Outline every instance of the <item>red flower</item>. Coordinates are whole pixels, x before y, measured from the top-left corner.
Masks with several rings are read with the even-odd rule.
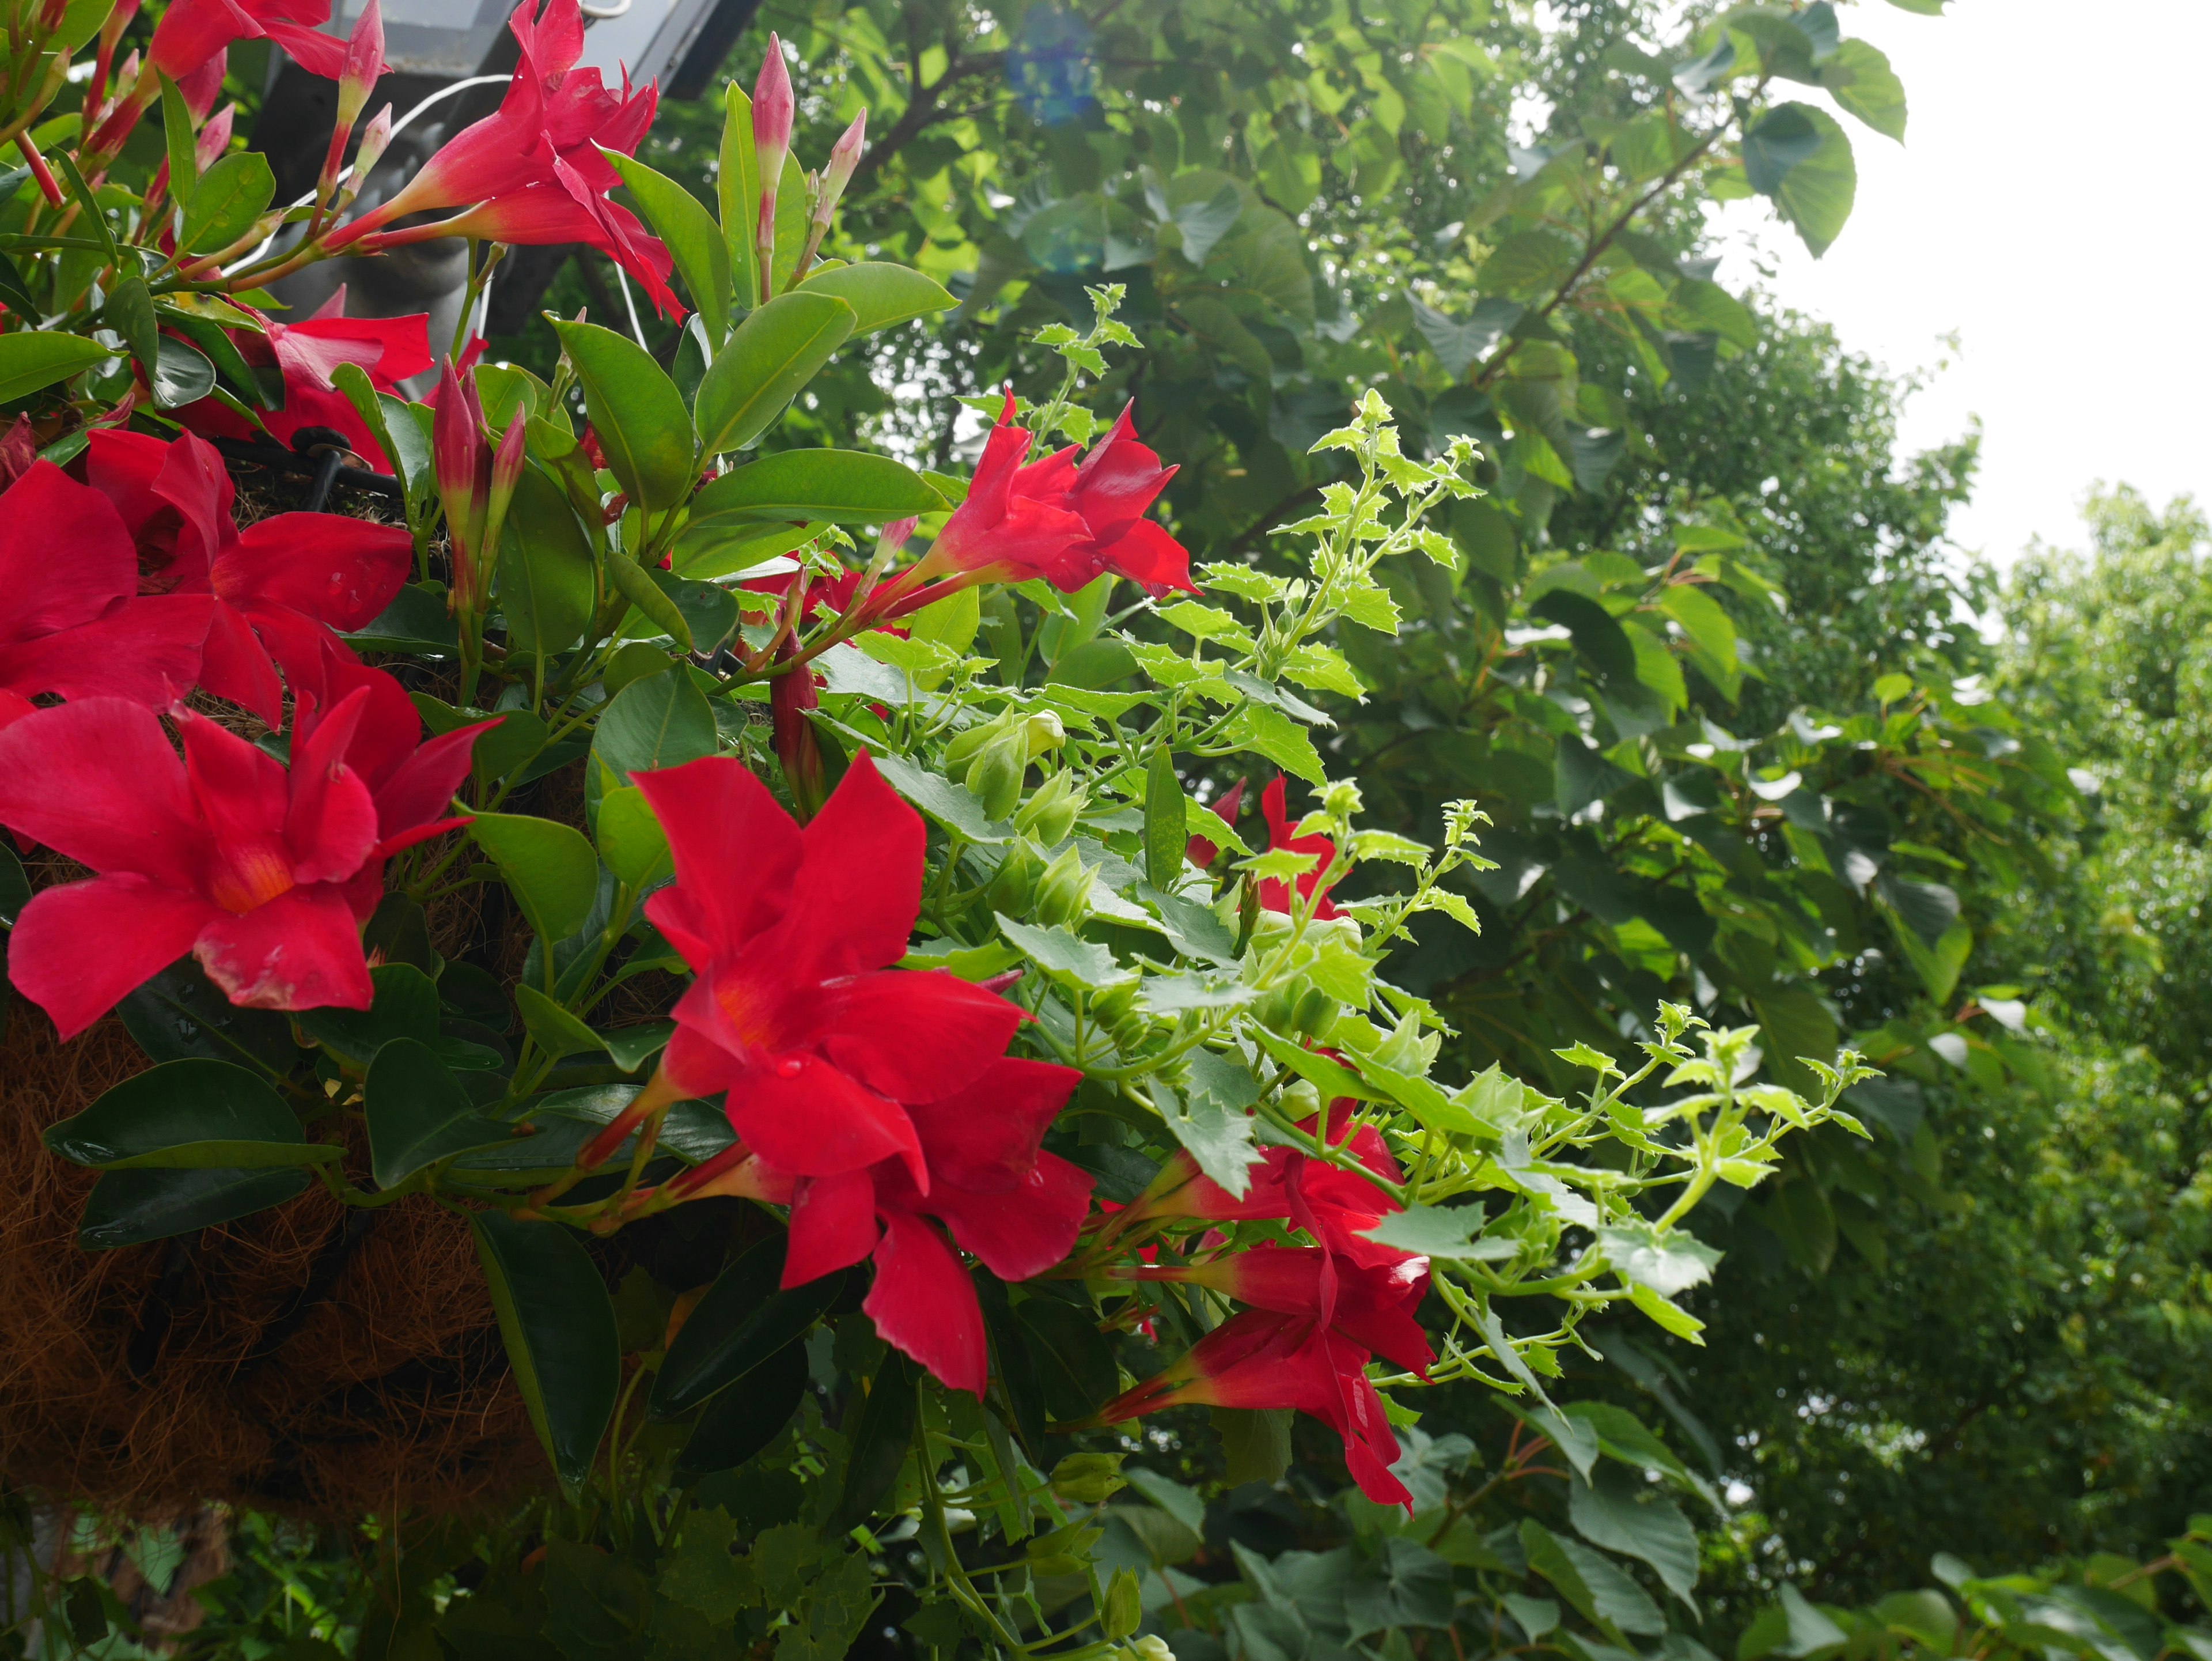
[[[1361,1268],[1391,1268],[1407,1260],[1408,1254],[1366,1238],[1364,1232],[1402,1206],[1373,1183],[1292,1148],[1278,1146],[1267,1147],[1241,1200],[1202,1174],[1188,1153],[1178,1150],[1128,1214],[1131,1221],[1164,1218],[1190,1218],[1216,1220],[1291,1220],[1334,1254]],[[1360,1164],[1387,1181],[1402,1181],[1402,1172],[1373,1125],[1346,1130],[1354,1104],[1341,1097],[1329,1104],[1329,1145],[1350,1151]],[[1310,1117],[1299,1127],[1309,1136],[1314,1129]]]
[[[131,537],[115,508],[100,493],[78,484],[50,462],[30,459],[0,496],[0,724],[29,713],[31,698],[48,692],[72,698],[108,694],[159,707],[185,693],[198,677],[210,616],[210,601],[192,595],[138,599],[138,569]]]
[[[998,1060],[957,1094],[936,1102],[908,1105],[929,1176],[925,1191],[899,1158],[799,1183],[793,1196],[784,1286],[797,1286],[872,1256],[877,1273],[863,1306],[881,1336],[918,1361],[949,1387],[981,1396],[988,1376],[988,1344],[977,1295],[953,1245],[971,1252],[1002,1280],[1020,1281],[1039,1274],[1066,1258],[1087,1210],[1092,1178],[1080,1169],[1041,1148],[1041,1138],[1082,1076],[1077,1069],[1007,1056]]]
[[[264,519],[240,532],[231,517],[234,489],[213,446],[189,434],[171,443],[127,432],[96,429],[86,453],[88,479],[118,508],[140,551],[161,563],[147,575],[146,586],[161,593],[215,597],[200,679],[207,690],[248,709],[272,727],[283,721],[279,664],[295,685],[316,675],[324,643],[337,644],[330,630],[358,629],[382,612],[404,583],[412,556],[406,529],[331,514],[296,513]]]
[[[1417,1374],[1425,1375],[1435,1357],[1413,1312],[1427,1287],[1427,1262],[1422,1257],[1392,1252],[1392,1262],[1366,1267],[1319,1247],[1287,1247],[1263,1244],[1195,1265],[1122,1268],[1113,1272],[1118,1279],[1202,1285],[1261,1310],[1323,1321],[1353,1342]]]
[[[1299,897],[1312,897],[1334,859],[1334,843],[1319,832],[1299,837],[1291,834],[1293,822],[1286,812],[1285,781],[1279,774],[1262,792],[1261,807],[1270,831],[1270,848],[1316,855],[1318,862],[1295,880]],[[1257,885],[1261,904],[1269,910],[1287,915],[1291,910],[1291,889],[1281,879],[1264,879]],[[1325,894],[1313,905],[1312,916],[1318,920],[1332,919],[1340,914]]]
[[[883,616],[902,615],[954,588],[984,581],[1049,581],[1063,592],[1075,593],[1106,571],[1133,579],[1156,593],[1176,588],[1198,592],[1189,578],[1188,552],[1146,512],[1175,472],[1133,436],[1130,407],[1125,407],[1109,432],[1079,463],[1073,445],[1033,463],[1024,463],[1031,435],[1013,423],[1014,400],[1010,392],[1001,418],[991,432],[966,497],[949,519],[925,557],[884,591]],[[927,589],[918,586],[941,576],[949,580]]]
[[[1024,1014],[1008,1001],[943,971],[896,971],[920,908],[925,832],[921,818],[884,783],[864,751],[857,755],[821,812],[802,830],[738,759],[714,757],[636,777],[672,845],[677,881],[647,901],[647,915],[697,974],[674,1011],[678,1026],[651,1085],[581,1157],[586,1165],[607,1155],[643,1115],[670,1101],[726,1091],[728,1119],[750,1149],[792,1176],[828,1177],[902,1158],[919,1191],[929,1191],[928,1171],[911,1104],[938,1102],[964,1090],[1000,1058]]]
[[[1109,1424],[1175,1406],[1194,1404],[1261,1409],[1294,1409],[1329,1424],[1343,1439],[1347,1469],[1364,1494],[1377,1503],[1410,1505],[1411,1494],[1389,1469],[1402,1455],[1376,1390],[1364,1373],[1370,1353],[1360,1342],[1314,1316],[1254,1310],[1232,1317],[1204,1336],[1169,1370],[1126,1392],[1100,1412],[1100,1420]],[[1423,1288],[1414,1288],[1401,1312],[1408,1312]]]
[[[9,943],[9,973],[16,987],[48,1012],[64,1039],[82,1031],[139,983],[189,950],[235,1005],[292,1010],[326,1006],[368,1008],[373,994],[358,931],[380,891],[381,861],[392,852],[464,821],[436,818],[466,770],[476,728],[414,749],[418,727],[408,705],[407,754],[393,764],[395,736],[372,688],[362,684],[295,734],[290,769],[213,721],[177,710],[182,762],[150,710],[115,698],[89,698],[32,713],[0,732],[0,823],[94,869],[95,878],[42,890],[25,905]]]
[[[331,373],[348,362],[361,366],[377,391],[393,392],[404,381],[432,366],[425,314],[380,319],[352,319],[343,316],[346,290],[343,285],[319,311],[295,325],[264,318],[266,334],[243,328],[231,332],[231,338],[249,364],[275,366],[283,377],[284,408],[261,413],[262,424],[271,436],[286,444],[303,427],[327,427],[345,435],[349,447],[380,471],[392,472],[392,464],[351,402],[332,384]],[[210,397],[186,406],[179,414],[191,429],[208,435],[252,439],[255,435],[250,423]]]
[[[156,27],[147,55],[149,63],[179,82],[224,53],[233,40],[266,39],[276,40],[293,59],[316,75],[337,80],[345,68],[347,43],[320,31],[331,12],[328,0],[174,0]]]
[[[584,41],[578,0],[549,0],[541,15],[533,15],[538,0],[523,0],[509,21],[521,56],[500,110],[466,128],[435,153],[397,194],[325,239],[331,252],[367,237],[363,252],[432,238],[468,234],[514,243],[586,242],[605,252],[647,286],[657,306],[672,319],[684,313],[665,282],[673,265],[665,248],[629,212],[606,199],[622,181],[602,149],[633,154],[653,121],[658,96],[653,86],[632,94],[625,78],[620,95],[605,87],[597,68],[577,68]],[[468,208],[471,213],[394,230],[385,229],[404,217]]]

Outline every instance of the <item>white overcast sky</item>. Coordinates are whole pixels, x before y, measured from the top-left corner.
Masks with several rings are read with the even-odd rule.
[[[1843,7],[1844,29],[1881,47],[1905,83],[1911,110],[1903,148],[1847,118],[1859,168],[1856,206],[1839,240],[1817,262],[1759,202],[1732,205],[1719,216],[1734,247],[1720,274],[1732,287],[1762,282],[1784,302],[1831,320],[1844,344],[1899,370],[1929,371],[1929,385],[1907,405],[1904,437],[1909,447],[1939,442],[1978,416],[1984,429],[1982,469],[1972,503],[1953,520],[1960,548],[2008,564],[2033,535],[2067,547],[2084,544],[2077,506],[2093,480],[2128,481],[2160,505],[2179,493],[2212,498],[2212,310],[2205,302],[2212,235],[2205,129],[2212,107],[2212,3],[2192,0],[1956,0],[1942,18],[1908,14],[1879,0]]]

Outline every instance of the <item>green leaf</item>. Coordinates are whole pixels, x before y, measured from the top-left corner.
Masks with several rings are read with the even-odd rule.
[[[1363,1232],[1364,1237],[1388,1246],[1427,1257],[1456,1261],[1493,1261],[1510,1257],[1520,1250],[1520,1243],[1509,1238],[1480,1238],[1485,1219],[1482,1206],[1432,1207],[1413,1204],[1384,1216],[1375,1226]]]
[[[751,1461],[781,1435],[806,1396],[809,1374],[805,1348],[796,1344],[787,1346],[710,1400],[678,1454],[677,1463],[679,1471],[704,1473],[732,1469]],[[833,1275],[819,1285],[839,1280]]]
[[[998,913],[997,919],[1002,934],[1052,979],[1077,989],[1097,992],[1133,980],[1133,972],[1118,964],[1107,946],[1080,939],[1062,927],[1043,928],[1022,924]]]
[[[140,365],[150,386],[159,372],[159,329],[150,291],[143,277],[134,275],[118,280],[102,308],[102,320],[121,336],[127,349]]]
[[[717,188],[722,232],[736,305],[748,309],[759,302],[760,285],[754,244],[760,198],[760,182],[749,97],[734,79],[725,88],[725,123],[720,143]]]
[[[1744,135],[1741,151],[1746,176],[1754,190],[1772,198],[1815,257],[1821,255],[1838,235],[1850,212],[1856,192],[1856,167],[1849,138],[1831,116],[1811,106],[1791,101],[1772,109]]]
[[[592,618],[596,599],[592,543],[560,486],[533,465],[526,465],[517,480],[496,560],[496,596],[507,627],[509,650],[544,660],[576,645]]]
[[[1877,131],[1902,143],[1905,140],[1907,119],[1906,94],[1885,54],[1864,40],[1854,38],[1839,41],[1834,53],[1820,66],[1820,82],[1840,106]]]
[[[439,1037],[440,1007],[436,988],[426,972],[409,964],[392,963],[379,965],[370,970],[374,994],[370,1009],[360,1011],[329,1007],[297,1012],[294,1018],[300,1029],[358,1072],[365,1069],[385,1043],[404,1037],[430,1043]]]
[[[512,1127],[478,1113],[467,1093],[428,1045],[415,1038],[398,1038],[382,1046],[369,1068],[364,1088],[365,1116],[374,1178],[380,1189],[392,1189],[423,1168],[467,1150],[502,1142],[512,1135]]]
[[[1569,1516],[1574,1529],[1594,1545],[1648,1562],[1667,1588],[1687,1603],[1699,1571],[1698,1536],[1677,1505],[1662,1494],[1651,1493],[1645,1481],[1612,1463],[1594,1469],[1590,1480],[1569,1480]]]
[[[547,945],[568,938],[584,925],[597,898],[599,861],[590,845],[576,830],[556,822],[527,816],[486,813],[477,815],[468,828],[471,836],[495,861],[541,940]]]
[[[878,771],[902,797],[927,814],[974,843],[989,845],[1002,844],[1014,833],[1006,823],[990,819],[975,794],[941,775],[888,753],[874,758]]]
[[[198,349],[173,335],[157,335],[155,367],[150,380],[155,407],[164,409],[179,408],[206,398],[215,388],[217,380],[213,364]]]
[[[1099,1330],[1096,1316],[1089,1310],[1048,1295],[1035,1295],[1013,1308],[1013,1318],[1042,1391],[1044,1406],[1053,1420],[1065,1421],[1085,1417],[1116,1393],[1120,1380],[1112,1351]]]
[[[267,158],[255,150],[231,152],[219,158],[199,179],[185,211],[178,246],[185,252],[209,252],[226,248],[246,234],[271,202],[276,181]]]
[[[310,1177],[302,1170],[216,1168],[181,1170],[131,1169],[104,1172],[86,1201],[77,1232],[77,1244],[86,1250],[106,1250],[175,1236],[246,1216],[289,1200],[307,1188]]]
[[[958,305],[957,298],[933,279],[907,266],[884,262],[862,262],[816,271],[799,284],[795,293],[824,295],[842,300],[852,307],[856,318],[851,332],[857,337]]]
[[[701,380],[694,410],[704,454],[712,455],[750,446],[780,415],[854,331],[854,310],[844,301],[828,295],[796,292],[779,296],[752,313],[730,337]]]
[[[289,1072],[300,1055],[289,1019],[283,1013],[235,1007],[205,976],[193,958],[187,955],[140,985],[118,1005],[116,1012],[133,1039],[156,1062],[190,1058],[204,1058],[246,1064],[278,1078]]]
[[[843,1275],[833,1273],[787,1290],[779,1288],[786,1256],[784,1237],[778,1233],[749,1248],[726,1269],[690,1314],[671,1345],[653,1386],[650,1405],[656,1416],[676,1417],[732,1384],[805,1335],[827,1312],[843,1289]]]
[[[680,652],[688,654],[695,648],[689,622],[674,599],[654,581],[653,575],[626,553],[611,552],[605,563],[605,571],[612,587],[675,643]]]
[[[896,1349],[889,1349],[876,1372],[853,1431],[844,1480],[830,1527],[842,1533],[866,1521],[895,1482],[913,1441],[919,1415],[918,1378],[913,1365]]]
[[[1164,892],[1173,890],[1184,868],[1188,839],[1187,804],[1170,749],[1164,744],[1154,752],[1147,771],[1144,824],[1144,838],[1146,878],[1155,888]]]
[[[728,332],[732,278],[730,255],[721,231],[704,205],[688,190],[635,159],[612,149],[601,152],[616,168],[635,199],[641,216],[666,246],[714,342],[720,342]]]
[[[157,69],[153,71],[159,77],[164,141],[170,169],[167,190],[173,202],[181,207],[189,205],[198,179],[196,133],[188,107],[178,86],[168,76]]]
[[[675,385],[642,348],[623,335],[592,324],[556,320],[553,326],[583,390],[587,414],[611,470],[633,503],[654,514],[684,502],[696,480],[696,445],[689,414]]]
[[[1708,1281],[1723,1254],[1678,1227],[1662,1231],[1650,1220],[1637,1218],[1626,1221],[1599,1225],[1595,1232],[1609,1266],[1625,1280],[1668,1298]]]
[[[733,470],[699,491],[694,513],[738,519],[822,520],[832,523],[878,523],[945,511],[948,504],[916,472],[890,459],[862,452],[830,449],[804,449],[782,452]]]
[[[1298,777],[1317,785],[1326,781],[1325,769],[1305,728],[1278,709],[1256,702],[1248,702],[1236,712],[1224,735],[1226,740],[1262,757]]]
[[[622,786],[602,794],[595,829],[601,857],[617,879],[635,892],[640,892],[672,874],[672,858],[665,835],[641,792],[635,786]]]
[[[49,1150],[76,1163],[106,1169],[250,1169],[309,1164],[340,1156],[338,1147],[307,1141],[295,1114],[260,1075],[222,1061],[191,1059],[167,1062],[112,1086],[82,1111],[48,1128],[43,1138]]]
[[[1289,1467],[1292,1452],[1291,1427],[1295,1415],[1293,1409],[1254,1409],[1217,1407],[1210,1410],[1210,1421],[1222,1440],[1225,1467],[1224,1481],[1232,1487],[1255,1482],[1272,1486],[1282,1480]]]
[[[1519,1532],[1530,1569],[1551,1582],[1562,1596],[1587,1618],[1638,1635],[1656,1635],[1665,1631],[1665,1619],[1646,1592],[1613,1561],[1579,1542],[1556,1536],[1532,1518],[1523,1518]]]
[[[1170,1132],[1198,1164],[1201,1171],[1235,1198],[1242,1199],[1249,1188],[1252,1170],[1263,1158],[1254,1143],[1254,1123],[1249,1113],[1224,1098],[1224,1092],[1205,1088],[1201,1078],[1194,1078],[1192,1089],[1179,1104],[1167,1087],[1156,1083],[1153,1088]],[[1232,1065],[1206,1050],[1192,1051],[1194,1063],[1201,1056],[1225,1070]],[[1257,1094],[1249,1074],[1243,1076],[1247,1102]]]
[[[625,782],[633,773],[668,768],[716,753],[719,741],[714,711],[685,665],[680,662],[624,686],[600,715],[592,752]]]
[[[525,983],[514,987],[514,997],[527,1032],[550,1060],[558,1061],[574,1054],[599,1052],[605,1047],[603,1039],[579,1018],[564,1007]]]
[[[532,1423],[564,1489],[572,1496],[587,1475],[613,1410],[620,1378],[619,1338],[613,1308],[598,1270],[578,1238],[560,1224],[521,1221],[500,1211],[472,1213],[471,1224],[514,1376]]]
[[[12,402],[99,364],[110,356],[108,350],[86,337],[52,332],[27,330],[0,335],[0,402]]]

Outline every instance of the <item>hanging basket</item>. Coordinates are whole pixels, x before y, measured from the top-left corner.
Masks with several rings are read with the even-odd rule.
[[[41,1013],[16,999],[0,1050],[0,1309],[6,1311],[8,1342],[0,1351],[0,1475],[55,1501],[137,1515],[217,1500],[309,1518],[340,1520],[402,1510],[449,1514],[483,1508],[545,1484],[544,1464],[508,1367],[465,1220],[421,1197],[367,1211],[344,1208],[319,1187],[273,1210],[171,1239],[105,1251],[85,1251],[75,1239],[78,1216],[96,1174],[55,1159],[40,1142],[43,1131],[150,1063],[115,1020],[63,1045]]]

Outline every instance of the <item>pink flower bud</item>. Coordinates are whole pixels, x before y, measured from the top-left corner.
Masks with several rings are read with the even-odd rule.
[[[348,131],[359,115],[375,82],[386,70],[380,0],[368,0],[348,40],[338,87],[337,125]]]
[[[393,121],[391,106],[387,104],[380,108],[364,128],[353,165],[349,190],[356,192],[374,167],[390,143]]]
[[[865,149],[866,111],[863,108],[833,148],[827,167],[823,173],[813,218],[816,224],[826,228],[843,191],[854,175]]]
[[[772,196],[790,144],[794,117],[794,98],[779,37],[772,32],[763,64],[753,94],[752,113],[756,151],[765,193]]]
[[[234,104],[226,106],[208,120],[197,137],[195,156],[198,167],[203,173],[227,151],[234,130],[236,107]]]

